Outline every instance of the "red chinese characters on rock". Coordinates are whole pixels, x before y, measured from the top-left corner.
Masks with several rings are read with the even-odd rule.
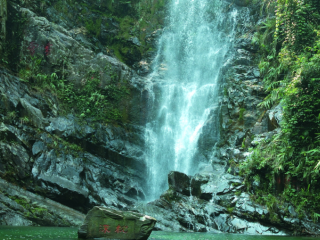
[[[122,226],[118,225],[116,228],[115,232],[118,234],[118,233],[122,233],[126,234],[128,231],[128,226]],[[109,229],[110,225],[99,225],[99,232],[101,232],[105,234],[112,232]]]
[[[119,224],[116,228],[115,232],[118,233],[127,233],[128,227],[129,226],[120,226]]]
[[[107,229],[111,226],[107,225],[100,225],[99,228],[99,232],[108,233],[109,233],[111,232]]]
[[[125,233],[129,232],[128,231],[128,226],[124,226],[121,228],[123,228],[122,232]]]
[[[45,49],[45,54],[46,56],[50,55],[51,51],[51,48],[53,44],[52,45],[49,41],[45,46],[44,51]]]

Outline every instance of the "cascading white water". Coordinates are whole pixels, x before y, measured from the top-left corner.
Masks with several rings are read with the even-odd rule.
[[[223,64],[225,56],[232,42],[237,13],[235,10],[229,11],[225,1],[217,0],[171,0],[168,7],[168,24],[165,28],[159,41],[158,52],[154,62],[154,69],[150,77],[152,82],[157,82],[157,92],[152,94],[154,98],[152,103],[154,108],[155,116],[151,116],[146,128],[147,161],[148,169],[148,188],[147,193],[149,200],[158,198],[163,191],[167,189],[167,174],[173,170],[183,172],[187,174],[194,174],[197,168],[195,156],[198,149],[198,139],[207,120],[218,107],[218,87],[219,71]]]

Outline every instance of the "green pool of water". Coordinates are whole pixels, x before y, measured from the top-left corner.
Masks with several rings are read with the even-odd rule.
[[[45,227],[14,227],[0,226],[0,240],[18,240],[25,239],[34,240],[57,239],[74,240],[78,239],[77,236],[77,228]],[[316,238],[304,237],[290,237],[268,236],[245,235],[235,234],[230,234],[196,233],[182,233],[160,232],[153,232],[149,238],[151,240],[167,240],[171,239],[176,240],[273,240],[277,239],[286,240],[291,240],[314,239]]]

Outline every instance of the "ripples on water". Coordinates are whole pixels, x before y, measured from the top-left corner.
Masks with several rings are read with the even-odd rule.
[[[75,240],[79,238],[77,238],[77,228],[68,228],[46,227],[14,227],[0,226],[0,240],[16,240],[27,239],[31,240],[48,239],[54,240],[55,239]],[[290,237],[268,236],[247,235],[233,234],[221,234],[199,233],[182,233],[160,232],[153,232],[149,238],[149,240],[170,240],[168,239],[177,240],[274,240],[278,239],[285,240],[290,240],[315,239],[317,238],[303,237]]]

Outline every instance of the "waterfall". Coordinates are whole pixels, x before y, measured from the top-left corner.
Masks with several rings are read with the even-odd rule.
[[[150,200],[158,198],[167,188],[167,174],[173,170],[193,175],[197,169],[199,148],[198,140],[202,133],[203,127],[210,118],[214,126],[214,138],[218,140],[219,128],[219,117],[217,113],[219,106],[219,74],[225,60],[225,55],[232,44],[237,12],[228,8],[229,3],[219,0],[171,0],[168,6],[168,17],[166,25],[159,40],[158,52],[153,65],[153,73],[149,76],[153,85],[150,89],[150,103],[152,107],[145,134],[148,172],[147,183],[147,194]]]

